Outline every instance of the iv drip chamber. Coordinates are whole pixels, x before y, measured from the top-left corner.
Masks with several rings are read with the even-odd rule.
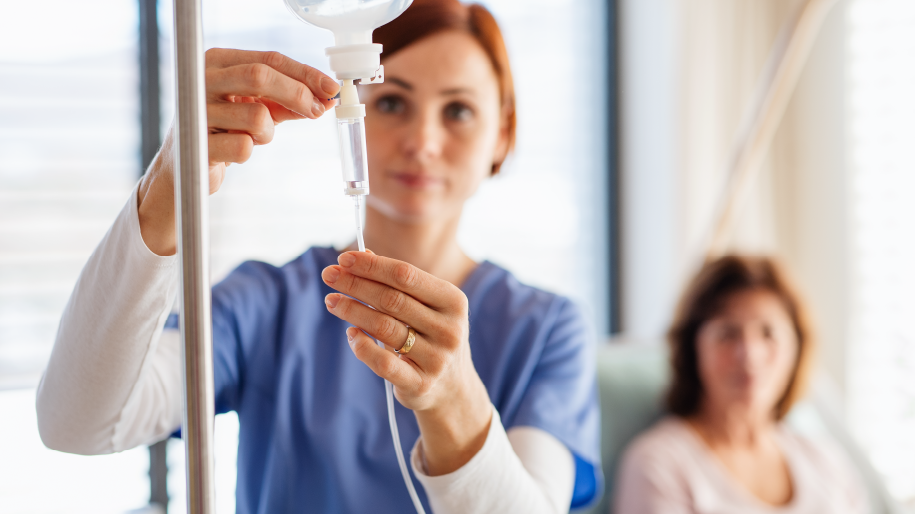
[[[337,128],[344,184],[344,193],[349,196],[369,194],[369,180],[364,119],[365,113],[365,106],[359,102],[357,89],[351,80],[345,80],[341,88],[339,105],[335,107],[337,122]]]
[[[369,195],[369,183],[366,156],[366,144],[364,136],[364,118],[349,119],[344,118],[337,120],[338,135],[340,139],[340,149],[345,187],[344,194],[349,195]]]

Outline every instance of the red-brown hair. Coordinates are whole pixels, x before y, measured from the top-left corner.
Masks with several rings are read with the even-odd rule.
[[[768,257],[731,256],[722,257],[706,263],[687,287],[679,303],[668,337],[670,347],[673,378],[666,400],[668,409],[671,413],[685,417],[695,414],[700,409],[703,393],[703,387],[699,376],[696,343],[697,334],[704,323],[720,313],[729,297],[736,293],[751,290],[762,290],[770,292],[778,297],[792,320],[795,329],[798,347],[797,359],[788,384],[781,397],[774,407],[773,417],[780,421],[803,394],[814,360],[814,340],[807,309],[801,297],[778,262]]]
[[[515,143],[516,127],[515,98],[512,75],[507,52],[501,30],[491,13],[484,7],[478,4],[464,4],[457,0],[414,0],[411,6],[403,13],[391,22],[376,29],[373,34],[373,42],[383,44],[382,60],[410,45],[424,38],[444,31],[458,31],[471,35],[481,46],[491,61],[499,85],[502,110],[508,134],[508,152],[512,150]],[[503,162],[493,162],[492,174],[497,174]]]

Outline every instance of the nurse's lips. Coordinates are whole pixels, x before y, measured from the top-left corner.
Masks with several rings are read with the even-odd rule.
[[[432,189],[440,186],[444,183],[443,179],[420,173],[392,173],[390,176],[406,187],[413,189],[424,190]]]

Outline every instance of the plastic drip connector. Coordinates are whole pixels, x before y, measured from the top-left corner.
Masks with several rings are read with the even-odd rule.
[[[335,114],[337,119],[352,119],[365,117],[365,105],[361,104],[358,95],[358,91],[352,79],[344,79],[340,92],[339,104],[335,108]]]

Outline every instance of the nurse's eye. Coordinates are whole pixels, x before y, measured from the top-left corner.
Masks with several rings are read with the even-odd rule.
[[[474,116],[474,110],[464,103],[460,102],[451,102],[444,109],[444,115],[447,120],[452,121],[463,122],[470,121]]]
[[[391,114],[398,115],[403,113],[406,109],[406,102],[400,97],[392,95],[382,97],[377,100],[375,105],[379,112],[386,114]]]

